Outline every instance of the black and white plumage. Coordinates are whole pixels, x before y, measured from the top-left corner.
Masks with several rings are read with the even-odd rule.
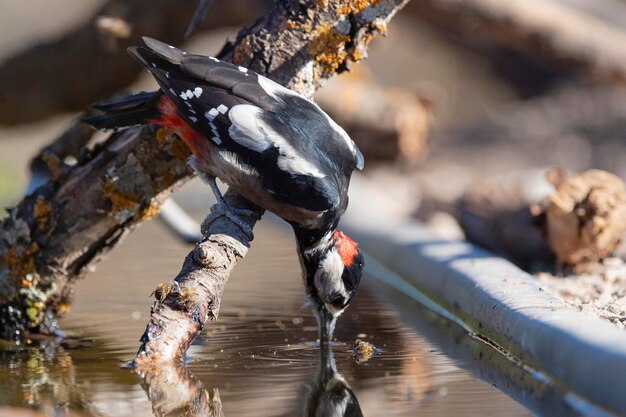
[[[173,128],[193,151],[192,166],[205,179],[219,178],[255,204],[276,214],[294,226],[308,291],[320,308],[325,308],[335,316],[343,310],[356,290],[361,275],[362,257],[355,243],[335,229],[348,204],[347,194],[351,173],[363,167],[363,156],[345,131],[340,127],[312,101],[254,72],[211,57],[189,54],[179,49],[152,39],[144,38],[147,47],[129,48],[129,53],[151,72],[162,90],[155,93],[142,93],[124,98],[96,104],[105,114],[88,119],[89,123],[100,128],[113,128],[152,121]]]

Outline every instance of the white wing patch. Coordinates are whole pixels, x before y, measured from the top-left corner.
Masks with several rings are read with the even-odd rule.
[[[215,143],[219,145],[222,142],[221,139],[217,130],[217,126],[211,121],[209,123],[211,130],[212,134],[213,132],[213,136],[212,138]]]
[[[249,149],[259,153],[270,148],[273,144],[266,135],[261,131],[261,127],[257,124],[262,121],[257,117],[261,110],[255,106],[243,104],[233,106],[229,113],[229,118],[232,124],[229,130],[230,137],[239,144]]]
[[[315,165],[307,160],[305,156],[300,155],[294,147],[283,137],[276,132],[262,120],[261,116],[262,110],[252,105],[244,104],[233,106],[228,114],[232,124],[229,129],[229,133],[232,139],[241,145],[249,149],[260,153],[272,147],[278,148],[279,152],[277,164],[280,169],[295,175],[307,175],[322,178],[326,175],[318,169]]]
[[[257,80],[259,84],[266,93],[276,98],[278,93],[285,94],[296,95],[305,99],[306,98],[291,90],[281,85],[270,79],[260,75],[258,75],[258,80]]]
[[[184,100],[187,100],[192,98],[195,94],[189,88],[188,90],[181,92],[179,96],[180,97]],[[200,91],[198,95],[202,93],[201,88]],[[198,90],[198,88],[195,89]]]
[[[279,84],[268,78],[258,75],[258,82],[265,92],[276,99],[278,94],[284,94],[296,96],[313,104],[319,112],[325,116],[333,130],[335,130],[344,141],[348,148],[353,154],[356,160],[357,158],[357,150],[355,144],[343,128],[342,128],[312,100],[298,93]]]
[[[219,112],[217,109],[213,108],[212,109],[208,111],[203,115],[210,121],[208,122],[212,122],[214,119],[219,113]]]

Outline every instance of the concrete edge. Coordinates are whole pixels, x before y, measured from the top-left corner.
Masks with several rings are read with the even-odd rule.
[[[491,253],[465,242],[450,242],[437,237],[418,222],[409,220],[381,220],[378,215],[374,221],[369,215],[346,216],[343,226],[370,256],[405,280],[407,288],[413,286],[431,298],[432,308],[440,310],[467,330],[487,339],[522,362],[538,371],[538,376],[556,379],[579,397],[612,413],[626,416],[626,333],[599,318],[577,311],[543,290],[539,282],[509,262]]]

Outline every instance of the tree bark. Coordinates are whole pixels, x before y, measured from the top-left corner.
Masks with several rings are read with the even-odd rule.
[[[143,221],[157,214],[161,203],[174,189],[193,175],[185,162],[189,152],[179,139],[148,126],[113,135],[102,145],[71,167],[61,170],[62,161],[50,160],[51,171],[59,173],[54,179],[28,196],[14,208],[0,226],[0,337],[19,338],[26,332],[55,333],[58,329],[55,319],[68,308],[74,281],[83,275],[124,237]],[[235,42],[226,45],[218,57],[250,68],[309,97],[326,77],[348,70],[351,64],[365,58],[368,44],[375,34],[385,32],[387,22],[409,0],[381,0],[369,2],[354,2],[346,0],[309,1],[285,0],[274,4],[266,15],[249,28],[240,32]],[[155,303],[139,356],[148,360],[170,360],[179,357],[201,329],[206,319],[217,317],[221,289],[230,271],[245,252],[248,242],[231,221],[221,218],[204,231],[205,240],[188,256],[178,277],[180,291],[174,291]],[[228,192],[228,201],[236,206],[241,199],[233,190]],[[206,261],[213,255],[220,263]]]

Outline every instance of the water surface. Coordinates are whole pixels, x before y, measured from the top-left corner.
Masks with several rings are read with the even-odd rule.
[[[6,348],[0,351],[0,405],[39,408],[44,406],[73,411],[76,415],[139,416],[191,414],[189,409],[169,409],[168,402],[175,403],[175,398],[159,396],[158,389],[121,365],[132,358],[138,347],[138,338],[143,333],[151,302],[149,295],[159,282],[170,280],[178,271],[183,257],[191,248],[176,241],[156,222],[150,222],[133,234],[104,261],[95,272],[78,284],[73,309],[61,324],[69,333],[86,338],[80,345],[43,349]],[[257,227],[255,240],[248,255],[237,267],[226,288],[218,321],[208,325],[189,351],[192,360],[188,367],[193,386],[203,393],[200,397],[219,405],[221,416],[300,416],[315,390],[315,379],[319,363],[315,321],[308,310],[302,307],[304,299],[293,239],[287,229],[265,220]],[[354,396],[364,416],[528,416],[529,411],[492,386],[471,376],[425,337],[409,327],[390,303],[382,303],[363,286],[349,309],[339,320],[333,349],[337,371],[344,382],[343,392]],[[372,343],[381,350],[366,363],[357,364],[349,347],[358,336]],[[183,398],[188,385],[176,382]],[[0,415],[10,413],[6,407]]]

